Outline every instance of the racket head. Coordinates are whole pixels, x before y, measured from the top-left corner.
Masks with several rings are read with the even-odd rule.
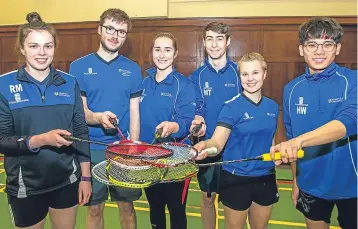
[[[161,183],[166,183],[177,182],[182,181],[188,178],[195,177],[193,176],[197,175],[199,168],[196,164],[192,163],[188,163],[173,167],[169,167],[167,172],[163,179],[162,178]]]
[[[107,161],[119,167],[130,170],[145,170],[150,168],[152,166],[140,159],[124,157],[122,157],[118,155],[110,153],[107,153],[106,156]]]
[[[116,166],[116,165],[106,161],[102,161],[94,166],[92,169],[92,174],[95,179],[101,183],[112,186],[118,186],[132,188],[143,188],[148,187],[157,183],[159,183],[164,176],[166,172],[165,170],[155,168],[151,168],[147,170],[129,170]]]
[[[105,155],[107,160],[115,165],[126,169],[137,170],[149,169],[150,167],[151,166],[139,159],[127,157],[121,157],[120,155],[107,152]],[[134,143],[137,144],[144,144],[142,143],[137,141],[125,140],[121,140],[123,141],[118,141],[113,143],[113,145],[118,144],[129,144],[129,145]]]
[[[169,149],[156,145],[151,145],[143,143],[133,142],[127,142],[127,139],[126,142],[121,141],[117,144],[113,144],[107,147],[106,150],[106,154],[112,154],[120,156],[123,158],[150,159],[156,159],[169,157],[173,155],[173,151]]]
[[[198,154],[198,151],[192,147],[192,146],[181,143],[173,143],[171,142],[167,143],[162,143],[157,145],[172,151],[174,153],[170,156],[165,158],[161,158],[156,160],[142,160],[145,161],[149,164],[154,167],[163,168],[171,168],[186,164],[186,163],[190,163],[194,161]]]

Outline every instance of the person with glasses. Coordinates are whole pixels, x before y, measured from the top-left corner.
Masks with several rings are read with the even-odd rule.
[[[284,158],[276,163],[291,162],[294,184],[292,194],[292,198],[296,207],[304,216],[308,228],[323,229],[329,228],[331,214],[335,205],[338,209],[338,223],[344,229],[357,229],[357,92],[357,71],[337,65],[334,58],[340,53],[342,44],[340,42],[343,35],[343,29],[333,18],[319,17],[310,20],[302,24],[299,29],[299,52],[304,58],[307,65],[305,73],[288,83],[284,88],[283,103],[283,113],[286,135],[289,140],[272,147],[270,152],[280,151],[283,156],[288,154],[288,159]],[[296,162],[297,152],[301,148],[305,149],[305,157]]]
[[[131,22],[127,14],[123,11],[119,9],[109,9],[101,14],[98,30],[100,37],[100,43],[98,51],[78,59],[71,64],[70,69],[70,73],[76,77],[79,83],[83,100],[87,124],[89,125],[89,136],[90,140],[108,143],[113,143],[119,139],[111,120],[117,119],[119,127],[127,139],[138,140],[140,128],[139,105],[139,99],[141,95],[141,87],[142,79],[141,68],[136,63],[118,53],[127,38],[127,33],[131,28]],[[131,229],[136,229],[136,216],[132,201],[138,200],[141,195],[141,189],[136,189],[117,187],[109,187],[93,179],[93,193],[89,202],[87,220],[87,229],[104,229],[104,223],[103,213],[104,209],[104,203],[108,198],[108,191],[112,201],[116,201],[120,212],[120,223],[122,228]],[[105,147],[100,145],[90,144],[92,160],[91,158],[91,165],[93,166],[105,159],[104,151]]]

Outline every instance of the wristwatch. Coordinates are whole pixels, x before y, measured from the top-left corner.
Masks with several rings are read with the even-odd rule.
[[[80,180],[83,181],[91,182],[89,181],[91,181],[91,177],[83,176],[81,176]]]

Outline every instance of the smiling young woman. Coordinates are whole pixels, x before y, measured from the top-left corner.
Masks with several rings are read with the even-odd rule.
[[[178,50],[175,37],[169,33],[160,33],[154,39],[151,46],[150,55],[151,60],[154,67],[147,70],[148,76],[143,81],[142,86],[143,92],[140,105],[141,126],[140,141],[151,143],[157,129],[163,129],[159,142],[178,142],[186,136],[189,132],[190,124],[194,118],[195,108],[195,94],[193,84],[184,76],[175,70],[174,65],[174,61],[178,54]],[[187,228],[187,223],[185,211],[186,204],[182,202],[182,195],[185,185],[184,181],[174,183],[162,184],[158,184],[145,189],[146,194],[150,207],[150,218],[153,229],[166,229],[165,206],[167,205],[170,215],[171,229],[183,229]],[[189,140],[185,144],[191,144]]]
[[[5,156],[5,170],[7,177],[6,191],[8,196],[9,208],[16,228],[23,228],[40,229],[44,227],[45,217],[49,211],[51,215],[51,222],[54,228],[74,228],[76,220],[77,204],[86,204],[91,194],[91,183],[80,178],[90,177],[90,159],[88,143],[73,143],[66,140],[62,136],[73,135],[77,137],[88,139],[88,130],[86,125],[80,92],[76,80],[68,74],[57,70],[51,65],[54,57],[57,40],[56,32],[52,26],[43,22],[37,13],[30,13],[27,17],[28,23],[19,27],[18,38],[18,46],[25,59],[25,65],[14,71],[5,74],[0,77],[0,150]],[[59,96],[59,91],[67,96]]]

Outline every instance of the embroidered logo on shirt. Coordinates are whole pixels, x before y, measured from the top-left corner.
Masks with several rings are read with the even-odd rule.
[[[173,96],[169,93],[166,93],[162,92],[161,95],[162,96],[168,97],[172,97]]]
[[[268,111],[267,116],[274,117],[276,117],[276,114],[274,113],[269,113]]]
[[[244,115],[245,117],[242,119],[247,120],[255,118],[251,116],[251,118],[247,112],[245,112]]]
[[[209,86],[209,82],[205,82],[205,84],[203,90],[205,96],[211,96],[212,87]]]
[[[304,97],[299,97],[299,99],[298,103],[295,104],[297,108],[297,114],[305,115],[307,111],[308,104],[305,104],[304,101]]]
[[[328,99],[328,103],[338,103],[343,102],[343,98],[341,97],[339,98],[332,98]]]
[[[127,70],[122,69],[118,69],[118,70],[122,75],[123,76],[130,76],[132,72],[131,72]]]
[[[70,95],[68,93],[64,92],[54,92],[55,97],[56,96],[65,97],[70,97]]]
[[[14,96],[14,100],[16,101],[10,101],[9,104],[12,104],[24,102],[28,102],[30,100],[28,99],[22,99],[20,93],[15,93]]]
[[[224,84],[225,87],[235,87],[237,85],[229,83],[228,84]]]
[[[96,75],[97,74],[95,71],[94,73],[92,68],[88,68],[88,72],[85,72],[84,75]]]

